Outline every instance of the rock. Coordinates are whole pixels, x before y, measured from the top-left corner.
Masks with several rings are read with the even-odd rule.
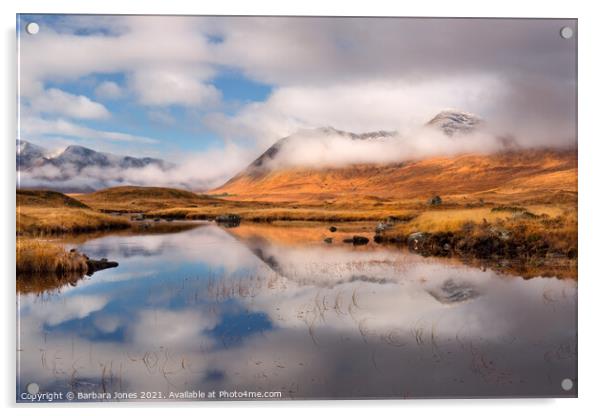
[[[368,244],[369,240],[367,237],[359,236],[353,236],[352,238],[344,239],[343,242],[346,243],[350,243],[354,245],[364,245]]]
[[[333,226],[332,225],[329,229],[330,232],[335,232],[337,231],[337,227]]]
[[[323,240],[323,241],[328,244],[331,244],[333,242],[333,238],[332,237],[328,237]]]
[[[144,214],[135,214],[137,215],[133,215],[129,218],[133,221],[142,221],[146,218],[144,218]]]
[[[422,232],[417,232],[410,234],[407,239],[407,244],[410,249],[415,250],[420,250],[430,235],[430,234]]]
[[[376,234],[373,238],[374,242],[379,244],[384,242],[385,241],[383,236],[379,234]]]
[[[99,259],[101,260],[96,260],[90,259],[86,257],[86,262],[88,270],[87,271],[87,275],[91,275],[96,272],[102,270],[109,268],[113,268],[118,266],[118,263],[113,261],[109,261],[105,258]]]
[[[153,221],[155,222],[159,222],[160,220],[160,218],[156,217],[158,218],[154,218]]]
[[[440,196],[436,195],[437,196],[434,196],[428,200],[428,205],[434,206],[438,206],[442,204],[442,200]]]
[[[223,214],[225,215],[220,215],[215,218],[216,222],[229,228],[234,227],[236,227],[240,225],[241,219],[239,215],[233,214]]]
[[[70,253],[76,253],[77,251],[77,249],[73,248],[70,250]]]

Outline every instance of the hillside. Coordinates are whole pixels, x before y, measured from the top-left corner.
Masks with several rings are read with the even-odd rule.
[[[200,206],[205,206],[216,202],[214,198],[203,196],[187,191],[178,189],[157,187],[122,186],[118,187],[110,188],[87,194],[73,194],[75,198],[95,209],[108,212],[145,212],[151,210],[156,210],[174,207],[183,207],[192,208]]]
[[[16,190],[16,227],[17,235],[36,235],[57,234],[70,232],[74,233],[123,228],[129,227],[129,222],[123,218],[119,218],[98,212],[92,209],[87,205],[71,197],[58,192],[43,190]]]
[[[536,150],[516,150],[488,155],[470,154],[448,157],[438,157],[392,164],[360,164],[337,168],[314,169],[307,167],[296,167],[258,171],[255,167],[251,166],[211,193],[216,194],[229,194],[228,199],[279,202],[313,202],[317,203],[368,200],[384,202],[428,198],[434,195],[441,195],[444,199],[483,198],[496,201],[510,200],[515,201],[540,199],[552,196],[573,198],[577,191],[577,154],[575,150],[562,150],[540,149]]]
[[[86,209],[90,207],[77,200],[59,192],[44,190],[18,190],[16,192],[16,203],[17,207],[28,207],[26,206],[41,208],[82,208]]]

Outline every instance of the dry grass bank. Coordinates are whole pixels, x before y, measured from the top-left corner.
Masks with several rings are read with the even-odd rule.
[[[16,227],[17,235],[41,235],[67,233],[74,233],[89,232],[103,230],[126,228],[130,226],[130,222],[126,219],[101,213],[88,209],[57,207],[39,207],[17,206]]]
[[[61,245],[38,239],[18,238],[16,246],[16,270],[18,275],[23,274],[43,274],[66,275],[76,273],[85,274],[88,270],[86,259],[81,253],[75,252],[69,252]]]
[[[123,213],[146,212],[150,210],[156,210],[174,207],[183,207],[192,208],[214,204],[219,204],[220,202],[214,198],[179,189],[155,187],[125,186],[110,188],[87,194],[73,194],[72,196],[78,200],[96,210],[108,212],[119,212]]]
[[[16,230],[18,235],[40,235],[66,233],[77,233],[111,229],[126,228],[130,225],[127,219],[108,215],[93,210],[81,202],[58,192],[39,190],[17,190],[16,223]]]
[[[408,222],[394,224],[377,235],[378,239],[383,242],[407,243],[421,253],[429,255],[449,255],[453,253],[474,256],[478,258],[542,258],[558,257],[568,259],[576,259],[578,249],[577,210],[575,205],[562,205],[542,206],[500,206],[488,209],[484,208],[468,210],[434,210],[421,213],[414,219]],[[413,240],[410,245],[408,238]]]

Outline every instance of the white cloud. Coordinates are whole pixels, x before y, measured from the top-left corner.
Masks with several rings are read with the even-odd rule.
[[[63,119],[48,120],[34,116],[22,117],[20,132],[22,136],[34,138],[46,135],[61,135],[81,138],[105,140],[119,142],[156,143],[156,139],[124,133],[112,131],[99,130],[80,125]]]
[[[160,106],[175,105],[209,107],[215,106],[220,103],[221,93],[212,85],[204,83],[194,74],[187,74],[182,71],[166,70],[160,70],[140,70],[135,72],[131,78],[131,87],[137,96],[140,103],[145,105]]]
[[[31,171],[21,171],[18,179],[20,187],[47,187],[66,190],[81,189],[95,189],[126,184],[145,186],[162,186],[200,190],[207,190],[220,186],[253,160],[256,155],[254,149],[242,147],[231,143],[222,148],[211,149],[203,152],[177,156],[178,164],[170,168],[164,169],[152,164],[142,168],[132,168],[124,169],[117,167],[87,167],[81,170],[75,170],[75,167],[64,166],[60,169],[51,165],[38,167]]]
[[[115,99],[119,98],[123,96],[123,92],[121,87],[117,83],[110,81],[104,81],[95,88],[95,95],[98,97],[108,99]]]
[[[325,87],[299,86],[278,88],[264,103],[251,103],[232,116],[216,113],[206,116],[204,122],[221,135],[232,139],[246,139],[258,143],[260,148],[265,148],[281,138],[302,129],[331,126],[338,129],[358,133],[382,130],[394,130],[402,134],[413,132],[445,108],[456,108],[477,113],[486,119],[504,90],[503,81],[491,76],[467,76],[437,79],[420,82],[407,82],[402,79],[396,80],[338,83]]]
[[[30,101],[31,110],[38,113],[58,115],[82,119],[102,119],[110,117],[109,111],[101,104],[93,101],[87,97],[82,95],[74,95],[55,88],[51,88],[33,97]]]

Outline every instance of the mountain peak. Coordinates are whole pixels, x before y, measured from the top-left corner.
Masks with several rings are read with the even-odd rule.
[[[467,112],[456,110],[444,110],[438,114],[425,125],[431,126],[439,129],[448,136],[452,136],[458,133],[465,134],[473,132],[483,121],[481,118],[474,114]]]

